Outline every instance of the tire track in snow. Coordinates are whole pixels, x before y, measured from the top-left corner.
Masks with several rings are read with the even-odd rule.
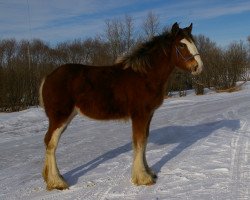
[[[250,199],[250,190],[248,186],[249,186],[250,182],[250,160],[249,156],[250,152],[249,145],[249,137],[250,135],[248,123],[244,121],[241,129],[235,133],[239,136],[234,140],[232,142],[232,146],[233,150],[232,151],[231,172],[233,182],[232,187],[232,197],[235,197],[235,199],[246,200]]]

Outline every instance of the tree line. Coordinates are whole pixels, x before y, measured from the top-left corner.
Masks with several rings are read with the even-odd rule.
[[[147,40],[160,33],[169,27],[160,28],[160,22],[158,17],[154,13],[149,12],[141,26],[142,31],[138,33],[135,28],[133,18],[127,15],[121,19],[105,20],[105,29],[103,35],[85,39],[77,39],[70,41],[61,42],[53,46],[46,42],[39,39],[28,40],[0,39],[0,112],[15,111],[38,105],[38,91],[41,79],[57,67],[66,63],[78,63],[90,65],[108,65],[113,64],[117,57],[129,51],[139,44]],[[249,68],[249,56],[247,44],[242,41],[236,42],[232,42],[228,47],[224,48],[220,47],[214,42],[204,35],[195,36],[196,44],[203,60],[205,68],[204,72],[196,78],[191,75],[177,70],[172,74],[166,94],[171,95],[171,91],[179,91],[180,96],[185,95],[185,90],[194,88],[197,94],[203,94],[205,87],[214,88],[218,90],[224,90],[235,86],[237,81],[246,79]],[[247,41],[250,47],[250,35]]]

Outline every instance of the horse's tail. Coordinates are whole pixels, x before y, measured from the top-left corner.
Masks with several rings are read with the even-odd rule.
[[[42,93],[43,87],[45,80],[45,78],[43,78],[41,84],[40,83],[39,94],[39,104],[43,109],[44,107],[44,105]]]

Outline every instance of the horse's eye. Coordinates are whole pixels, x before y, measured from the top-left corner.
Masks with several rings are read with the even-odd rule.
[[[181,48],[185,48],[186,45],[184,43],[180,43],[179,46]]]

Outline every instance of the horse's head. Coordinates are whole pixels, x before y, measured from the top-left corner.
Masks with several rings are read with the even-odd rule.
[[[203,67],[203,63],[201,59],[200,55],[194,43],[194,41],[191,33],[192,29],[192,22],[190,26],[183,29],[179,28],[179,26],[176,22],[172,27],[171,32],[174,38],[174,41],[172,47],[172,58],[176,67],[181,68],[181,69],[190,71],[193,75],[197,75],[201,73]]]

